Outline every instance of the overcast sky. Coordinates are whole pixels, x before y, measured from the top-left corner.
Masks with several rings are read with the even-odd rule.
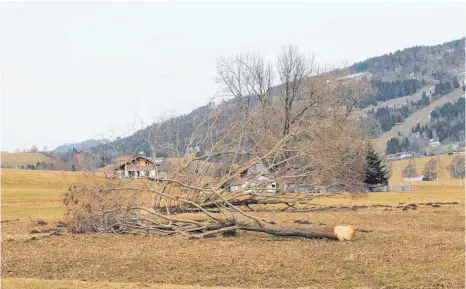
[[[465,36],[465,2],[455,3],[363,3],[320,3],[316,2],[284,3],[271,2],[245,3],[88,3],[0,3],[0,60],[2,111],[2,150],[26,149],[35,144],[40,148],[47,146],[50,150],[64,143],[127,133],[141,120],[148,124],[156,117],[185,113],[206,102],[220,91],[214,81],[218,56],[242,52],[258,52],[273,60],[283,44],[296,44],[305,52],[313,52],[319,62],[338,65],[344,62],[350,63],[411,46],[437,44]]]

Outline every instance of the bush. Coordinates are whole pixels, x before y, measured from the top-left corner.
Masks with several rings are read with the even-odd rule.
[[[135,191],[112,191],[111,188],[118,187],[125,187],[121,180],[110,180],[104,183],[93,181],[78,185],[71,185],[65,195],[63,202],[66,207],[66,220],[68,224],[68,231],[75,233],[81,233],[106,231],[115,224],[122,220],[131,218],[135,213],[131,206],[139,206],[144,204],[144,196],[147,196],[147,192]],[[113,228],[117,231],[119,228]]]

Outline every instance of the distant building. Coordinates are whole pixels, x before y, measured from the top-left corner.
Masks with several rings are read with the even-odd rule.
[[[261,190],[265,192],[272,193],[276,193],[278,189],[277,183],[272,180],[268,174],[266,167],[261,163],[255,163],[255,164],[245,169],[237,168],[240,172],[239,178],[233,181],[229,185],[229,191],[232,192],[238,190],[247,188],[253,190],[254,188],[259,186]],[[265,183],[267,184],[264,186],[260,186]]]
[[[424,175],[421,175],[421,176],[410,178],[404,178],[404,181],[407,182],[419,181],[423,181],[424,177]]]
[[[167,162],[167,158],[162,157],[159,157],[155,158],[155,163],[158,164],[162,163]]]
[[[401,152],[399,153],[386,155],[384,158],[386,160],[395,160],[399,159],[410,158],[414,157],[414,153],[410,152]]]
[[[438,147],[440,146],[440,142],[439,141],[435,141],[432,139],[431,138],[429,145],[432,147]]]
[[[403,159],[404,158],[410,158],[414,157],[414,154],[411,152],[403,152],[399,154],[399,158]]]
[[[384,159],[389,160],[394,160],[398,158],[398,155],[396,154],[389,154],[385,156]]]
[[[154,160],[144,156],[141,152],[137,155],[133,156],[121,156],[117,157],[117,164],[109,166],[106,171],[105,174],[107,178],[130,178],[134,179],[152,177],[156,177],[156,169],[157,165]]]

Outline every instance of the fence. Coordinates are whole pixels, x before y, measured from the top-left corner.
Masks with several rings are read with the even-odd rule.
[[[389,187],[389,191],[416,191],[417,189],[415,185],[390,185]]]

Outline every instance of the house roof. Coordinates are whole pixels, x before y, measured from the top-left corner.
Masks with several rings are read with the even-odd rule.
[[[128,164],[135,160],[140,158],[144,159],[148,161],[153,165],[155,166],[157,165],[153,159],[141,155],[138,155],[127,158],[129,157],[127,156],[123,156],[117,157],[117,162],[119,158],[121,161],[117,163],[113,169],[115,170],[119,168],[123,165]],[[135,167],[140,167],[137,165],[135,165]]]
[[[117,156],[116,161],[117,164],[119,164],[129,160],[133,158],[135,156],[131,155],[119,155],[121,156]]]

